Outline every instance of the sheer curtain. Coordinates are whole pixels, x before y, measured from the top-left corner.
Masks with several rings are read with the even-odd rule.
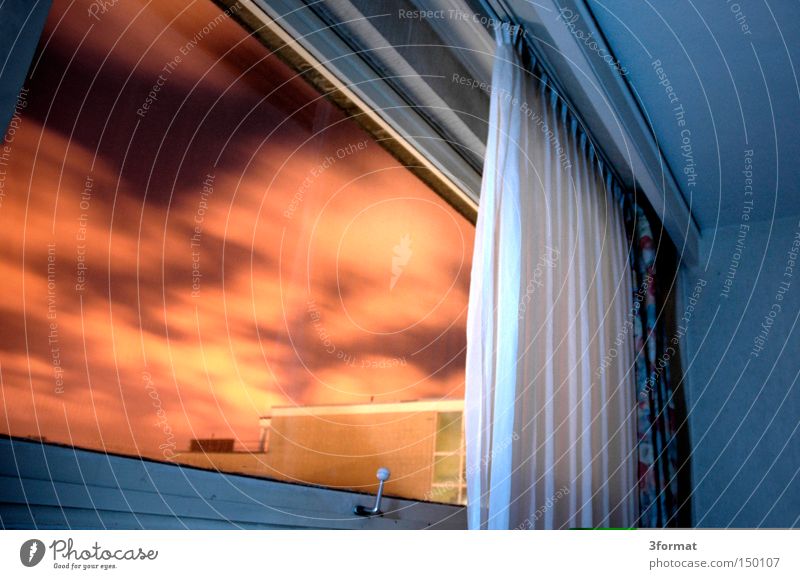
[[[617,189],[571,114],[528,59],[517,31],[507,27],[498,29],[486,156],[475,244],[467,330],[466,417],[469,528],[510,529],[632,526],[637,518],[636,461],[636,400],[633,369],[633,319],[630,290],[632,283],[625,229]]]

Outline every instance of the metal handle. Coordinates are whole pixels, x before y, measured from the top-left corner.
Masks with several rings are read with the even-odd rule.
[[[384,484],[390,477],[390,472],[388,468],[382,467],[377,470],[376,476],[379,481],[379,485],[375,504],[373,508],[368,508],[362,505],[356,505],[354,508],[354,514],[367,517],[383,515],[380,509],[380,504],[382,499]]]

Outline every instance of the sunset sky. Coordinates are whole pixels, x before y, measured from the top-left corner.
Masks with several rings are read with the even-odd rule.
[[[0,257],[4,299],[0,307],[0,366],[3,414],[0,431],[113,451],[156,456],[172,431],[181,451],[192,437],[235,438],[249,446],[258,438],[258,418],[275,406],[463,397],[466,307],[474,228],[385,152],[375,141],[208,1],[125,1],[91,17],[88,2],[55,1],[0,161],[0,233],[4,249]]]

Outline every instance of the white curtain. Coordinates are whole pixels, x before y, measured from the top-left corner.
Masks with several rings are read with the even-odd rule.
[[[625,231],[620,210],[594,151],[572,116],[542,78],[523,68],[519,38],[506,27],[499,29],[493,74],[489,131],[474,252],[467,332],[466,417],[468,506],[469,527],[473,529],[541,529],[581,527],[629,527],[635,523],[637,505],[636,476],[632,290]]]

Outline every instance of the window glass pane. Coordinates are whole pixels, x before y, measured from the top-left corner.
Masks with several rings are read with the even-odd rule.
[[[438,483],[450,481],[458,481],[462,477],[461,466],[462,463],[460,455],[457,454],[453,455],[436,457],[434,469],[434,482]]]
[[[460,412],[454,412],[452,413],[439,413],[437,423],[437,433],[436,452],[451,452],[460,451],[462,444],[462,421]]]
[[[385,151],[373,138],[277,59],[212,2],[134,1],[113,4],[95,22],[80,5],[54,1],[13,135],[9,133],[0,221],[5,302],[0,312],[4,410],[0,430],[19,436],[289,481],[374,492],[378,466],[392,469],[386,494],[423,499],[430,497],[439,412],[460,414],[463,404],[466,307],[474,228]]]

